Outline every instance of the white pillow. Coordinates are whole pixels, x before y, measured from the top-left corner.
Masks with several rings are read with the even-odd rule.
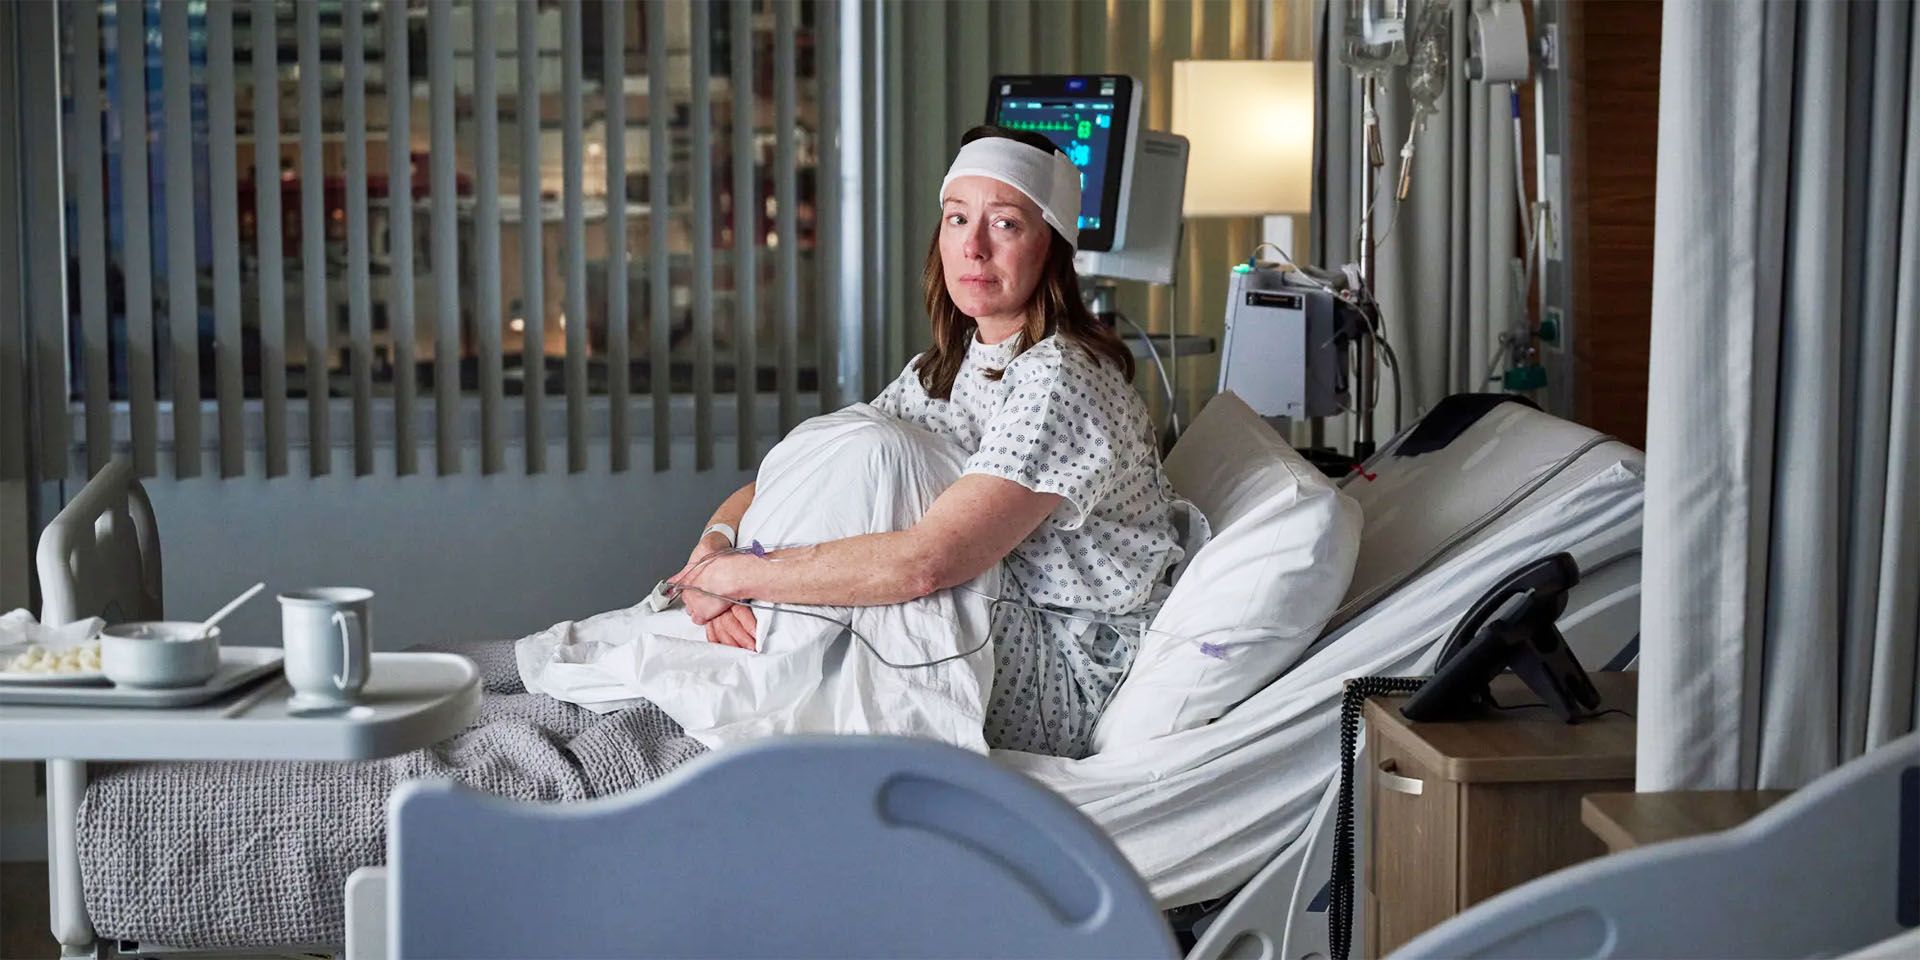
[[[1211,522],[1214,537],[1187,565],[1142,642],[1130,671],[1106,707],[1092,738],[1096,752],[1207,724],[1284,673],[1314,641],[1345,595],[1356,563],[1362,523],[1360,506],[1301,456],[1239,398],[1228,392],[1212,400],[1167,458],[1165,468],[1176,492],[1192,501]]]

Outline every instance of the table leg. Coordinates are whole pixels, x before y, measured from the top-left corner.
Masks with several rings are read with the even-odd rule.
[[[46,763],[49,843],[49,868],[51,929],[56,939],[62,946],[64,955],[92,956],[96,937],[85,911],[78,854],[77,814],[87,783],[86,763],[74,760],[50,760]]]

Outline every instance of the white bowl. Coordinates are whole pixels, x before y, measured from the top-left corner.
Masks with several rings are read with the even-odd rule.
[[[203,684],[214,676],[219,666],[219,628],[215,627],[204,636],[197,636],[203,627],[199,622],[157,621],[121,623],[104,628],[101,633],[101,667],[108,679],[118,685],[147,688],[175,688]]]

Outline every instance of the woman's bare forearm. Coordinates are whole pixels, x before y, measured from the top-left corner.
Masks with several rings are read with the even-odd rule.
[[[948,585],[940,582],[938,557],[930,556],[923,539],[909,530],[860,536],[774,551],[764,559],[746,555],[725,558],[711,565],[711,575],[700,578],[702,588],[736,599],[749,598],[773,602],[862,606],[897,603],[915,599]]]
[[[708,565],[695,577],[696,586],[727,597],[789,603],[864,606],[904,602],[971,580],[1001,560],[1048,515],[1060,500],[1053,494],[1039,494],[997,477],[968,475],[944,492],[921,520],[908,530],[859,536],[777,551],[764,558],[742,555],[724,557]]]

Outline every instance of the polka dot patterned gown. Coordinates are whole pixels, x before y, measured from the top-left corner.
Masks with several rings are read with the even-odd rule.
[[[1003,597],[1073,615],[1071,619],[1002,603],[993,616],[996,669],[985,725],[986,740],[995,748],[1077,757],[1086,755],[1098,715],[1132,660],[1140,627],[1150,620],[1164,596],[1164,573],[1182,557],[1172,522],[1172,496],[1155,450],[1145,404],[1117,368],[1055,335],[1014,356],[1018,334],[994,345],[973,341],[947,401],[928,397],[911,365],[873,401],[876,408],[949,437],[972,452],[965,473],[993,475],[1063,499],[1054,512],[1003,561]]]

